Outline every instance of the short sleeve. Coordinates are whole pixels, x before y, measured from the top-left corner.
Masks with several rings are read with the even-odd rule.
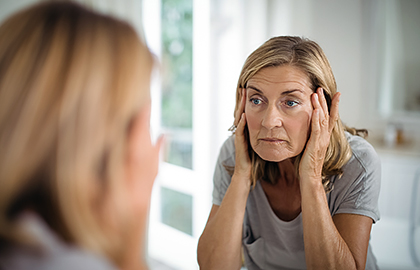
[[[334,189],[329,196],[331,214],[334,215],[340,213],[357,214],[366,216],[372,218],[374,223],[378,221],[380,217],[378,203],[381,180],[381,166],[379,157],[371,145],[363,139],[359,137],[353,138],[349,141],[353,153],[352,157],[349,161],[343,168],[343,175],[341,179],[336,178],[334,182]]]
[[[223,199],[229,185],[231,181],[231,176],[228,170],[233,170],[235,165],[235,157],[234,136],[230,136],[224,143],[220,151],[218,159],[216,165],[213,178],[213,204],[220,205]]]

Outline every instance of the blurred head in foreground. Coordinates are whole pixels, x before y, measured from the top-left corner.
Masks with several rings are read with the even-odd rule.
[[[36,5],[13,15],[0,26],[0,242],[1,252],[12,246],[37,246],[37,242],[24,225],[25,215],[38,216],[63,242],[108,258],[115,266],[122,267],[127,264],[128,257],[139,257],[136,248],[143,234],[152,185],[157,172],[160,141],[155,145],[151,143],[149,129],[150,98],[149,87],[153,60],[152,55],[131,26],[124,22],[89,10],[72,2],[50,2]]]

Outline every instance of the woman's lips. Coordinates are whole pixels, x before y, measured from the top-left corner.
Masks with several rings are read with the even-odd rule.
[[[284,140],[276,138],[262,138],[258,140],[268,143],[279,143],[284,142]]]

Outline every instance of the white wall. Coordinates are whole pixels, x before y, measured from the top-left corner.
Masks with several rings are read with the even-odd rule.
[[[270,1],[272,6],[270,19],[274,23],[270,23],[271,27],[270,36],[279,35],[296,35],[306,37],[315,41],[322,47],[330,62],[338,85],[338,89],[342,94],[340,101],[340,116],[345,123],[351,126],[362,127],[363,110],[358,106],[364,98],[362,80],[363,67],[362,50],[362,1],[358,0],[354,1],[341,0],[335,1],[327,0],[281,1],[274,0]],[[281,17],[287,17],[282,20]]]

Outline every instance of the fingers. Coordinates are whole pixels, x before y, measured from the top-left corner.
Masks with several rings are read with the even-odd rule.
[[[322,95],[321,97],[318,90],[317,93],[312,94],[312,103],[314,108],[312,116],[312,132],[316,131],[325,125],[325,112],[323,107],[321,104],[323,100],[322,99]]]
[[[234,125],[237,126],[241,118],[242,113],[244,112],[246,100],[246,91],[244,87],[242,90],[241,88],[241,100],[236,112],[235,111],[235,116]]]
[[[332,100],[331,106],[331,110],[329,122],[329,131],[332,132],[332,128],[333,129],[336,122],[339,118],[339,103],[341,95],[341,93],[337,92],[334,96]]]
[[[315,108],[312,114],[311,125],[311,137],[314,136],[316,137],[313,139],[317,139],[319,136],[321,132],[320,119],[319,119],[320,117],[319,108],[316,109]]]
[[[246,125],[246,118],[245,113],[242,113],[236,130],[235,133],[235,145],[237,153],[241,153],[242,154],[247,151],[247,144],[246,139],[244,134]]]
[[[319,120],[322,127],[328,127],[328,132],[331,133],[335,125],[335,124],[339,117],[339,100],[342,93],[336,93],[333,98],[331,104],[330,113],[329,111],[327,101],[322,88],[318,88],[316,93],[313,94],[313,98],[312,102],[313,104],[314,110],[319,110]]]
[[[244,136],[244,132],[246,124],[246,118],[245,113],[242,113],[239,120],[235,134],[237,136],[243,140],[245,140]]]
[[[319,102],[322,108],[322,113],[326,116],[330,115],[329,114],[329,112],[327,102],[324,94],[324,90],[322,88],[318,88],[317,91],[317,93],[319,97]]]
[[[251,162],[248,153],[248,144],[247,139],[245,135],[246,122],[247,122],[245,113],[242,113],[239,120],[237,128],[235,134],[235,165],[234,174],[241,179],[243,179],[247,184],[251,184],[250,180],[251,174]]]
[[[307,178],[320,179],[322,172],[323,163],[325,158],[325,154],[329,146],[332,131],[338,118],[338,106],[340,95],[340,93],[335,94],[331,102],[330,110],[329,111],[327,101],[322,88],[318,88],[316,92],[311,95],[313,108],[311,122],[311,133],[304,153],[302,157],[299,172],[301,179]]]
[[[164,135],[160,135],[155,144],[154,147],[156,153],[159,154],[164,145],[165,141],[166,140]]]

